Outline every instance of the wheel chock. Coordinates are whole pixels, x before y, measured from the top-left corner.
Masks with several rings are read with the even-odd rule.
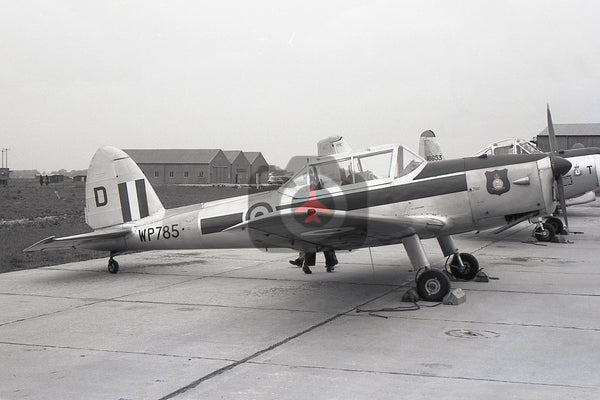
[[[410,288],[407,292],[406,291],[402,297],[401,301],[403,302],[414,303],[418,302],[420,300],[420,296],[419,296],[415,287],[412,287],[414,288]]]
[[[569,244],[573,243],[573,242],[569,240],[568,236],[563,234],[561,234],[555,236],[556,240],[555,243],[565,243]]]
[[[464,303],[466,300],[466,295],[462,289],[460,288],[453,288],[455,289],[451,289],[449,293],[445,296],[443,300],[443,304],[448,305],[458,305]]]
[[[473,281],[478,282],[489,282],[489,278],[486,273],[482,270],[480,270],[477,274],[473,280]]]

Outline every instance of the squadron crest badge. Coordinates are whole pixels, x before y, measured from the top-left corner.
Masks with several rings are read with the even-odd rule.
[[[507,175],[508,171],[506,168],[502,170],[498,170],[490,171],[485,172],[486,177],[487,181],[486,186],[488,193],[493,194],[500,195],[509,191],[510,189],[510,182]]]

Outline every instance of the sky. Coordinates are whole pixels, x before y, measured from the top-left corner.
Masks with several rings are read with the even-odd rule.
[[[546,103],[551,107],[554,123],[600,122],[600,1],[441,1],[264,0],[242,1],[111,0],[3,1],[0,17],[0,146],[8,149],[9,168],[45,171],[85,169],[97,148],[107,145],[123,148],[216,148],[262,152],[269,163],[284,167],[292,155],[316,153],[317,140],[340,134],[355,149],[390,143],[399,143],[417,151],[420,132],[433,129],[447,157],[468,156],[496,140],[514,136],[530,139],[546,126]]]

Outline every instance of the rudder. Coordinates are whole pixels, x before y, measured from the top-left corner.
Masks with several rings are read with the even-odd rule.
[[[419,144],[419,155],[428,161],[439,161],[444,160],[442,151],[437,141],[437,139],[433,131],[427,130],[421,134]]]
[[[121,150],[110,146],[106,146],[97,150],[91,161],[88,171],[86,182],[86,205],[85,212],[87,224],[94,229],[103,228],[141,219],[165,210],[154,190],[141,170],[129,156]]]

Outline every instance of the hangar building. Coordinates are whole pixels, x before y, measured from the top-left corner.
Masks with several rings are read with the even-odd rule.
[[[253,184],[257,184],[266,183],[268,178],[269,165],[264,157],[261,152],[244,152],[244,154],[248,160],[250,164],[250,168],[249,183]]]
[[[220,149],[130,149],[125,151],[135,161],[148,179],[153,184],[221,184],[232,183],[243,184],[256,182],[252,174],[259,169],[268,171],[268,164],[260,152],[224,151]],[[263,176],[259,176],[259,184],[267,181],[267,172]]]
[[[235,184],[246,184],[249,182],[250,172],[251,167],[250,163],[242,151],[223,151],[228,160],[230,164],[231,171],[230,176],[230,183]]]
[[[600,123],[577,123],[573,124],[554,124],[554,128],[557,141],[558,150],[564,150],[572,148],[575,144],[579,143],[586,147],[600,147]],[[536,136],[536,138],[538,147],[544,151],[550,151],[548,131],[547,127]]]

